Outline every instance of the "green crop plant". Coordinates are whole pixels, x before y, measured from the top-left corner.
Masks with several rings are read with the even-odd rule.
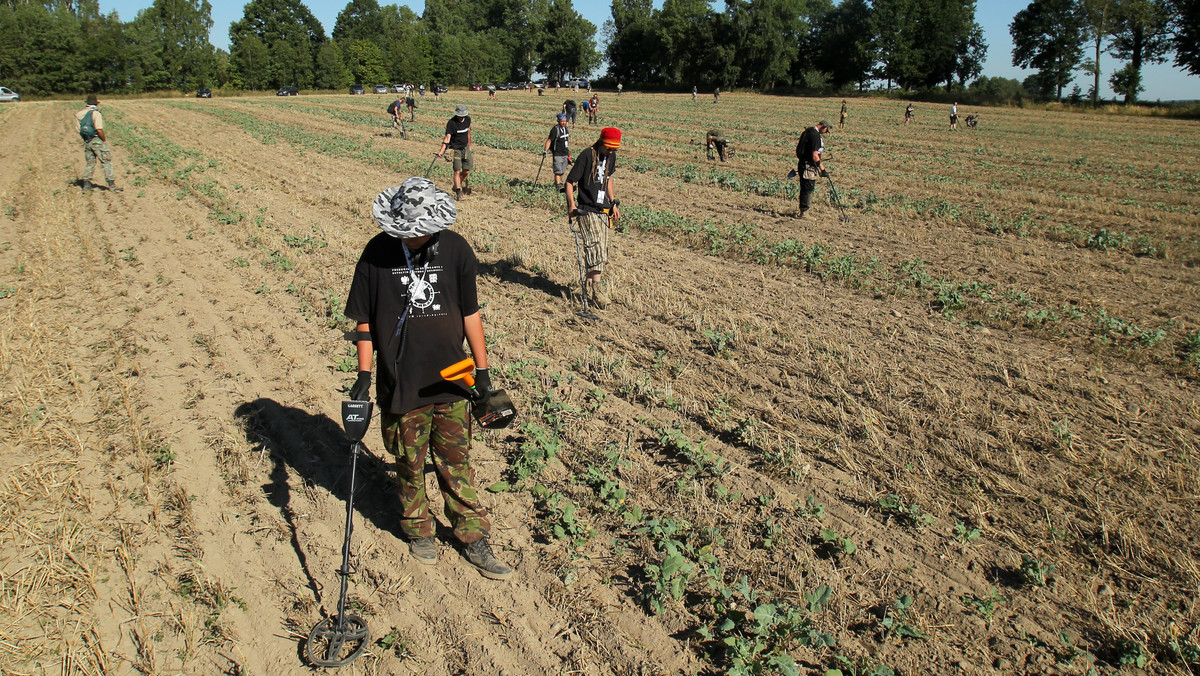
[[[513,461],[510,472],[518,484],[541,472],[548,462],[557,455],[562,448],[562,440],[555,432],[533,422],[526,422],[520,427],[526,437],[525,441],[521,444],[517,458]]]
[[[824,519],[826,506],[822,503],[818,503],[814,495],[810,494],[805,498],[805,505],[801,508],[805,516],[820,520]]]
[[[659,430],[659,443],[662,448],[679,456],[686,460],[693,467],[688,471],[703,475],[719,476],[725,473],[728,469],[727,461],[718,453],[705,450],[705,441],[692,442],[680,429],[673,427],[664,427]]]
[[[835,530],[831,529],[821,529],[816,537],[817,541],[817,551],[826,556],[849,556],[854,554],[857,550],[857,545],[848,537],[843,536]]]
[[[987,596],[983,597],[972,594],[964,594],[961,598],[962,603],[973,610],[986,621],[990,622],[998,605],[1005,600],[998,592],[995,588],[991,588]]]
[[[1131,640],[1126,640],[1117,645],[1115,651],[1117,656],[1116,660],[1118,665],[1136,667],[1140,669],[1149,665],[1151,657],[1144,645],[1139,642]]]
[[[924,631],[911,625],[908,613],[915,601],[912,596],[905,594],[896,599],[885,611],[880,623],[881,632],[886,639],[897,639],[904,641],[911,639],[924,639],[928,637]]]
[[[744,577],[732,587],[722,587],[712,601],[717,618],[711,626],[702,627],[698,632],[704,640],[714,642],[714,655],[726,669],[725,673],[740,676],[774,673],[798,675],[800,671],[789,651],[796,647],[825,648],[836,644],[834,636],[816,629],[813,619],[827,604],[831,596],[830,588],[823,585],[805,596],[806,606],[798,607],[783,603],[758,603],[759,594],[751,588]]]
[[[538,506],[547,514],[542,522],[543,530],[552,538],[566,541],[571,548],[577,549],[586,545],[592,534],[592,530],[579,513],[576,505],[559,492],[552,493],[544,485],[538,484],[531,490]]]
[[[676,546],[668,545],[666,554],[659,563],[646,565],[645,570],[646,578],[640,589],[639,596],[651,613],[657,615],[664,613],[668,604],[681,601],[695,570],[695,564],[677,550]]]
[[[896,518],[916,527],[937,525],[937,519],[925,512],[916,504],[906,505],[899,495],[889,494],[884,496],[877,501],[877,506],[884,515],[890,518]]]
[[[981,536],[981,531],[977,528],[971,528],[965,523],[961,521],[957,521],[953,528],[954,537],[963,545],[970,545],[977,541]]]
[[[825,671],[823,676],[896,676],[896,672],[890,667],[880,664],[873,664],[865,658],[852,659],[842,655],[833,655],[832,660],[836,667]]]
[[[711,353],[715,356],[725,356],[734,337],[734,333],[723,333],[718,331],[705,329],[702,333],[708,340]]]
[[[1022,554],[1022,561],[1018,572],[1023,582],[1028,586],[1040,587],[1045,586],[1055,569],[1055,565],[1045,563],[1029,554]]]
[[[1180,347],[1184,362],[1200,368],[1200,330],[1196,330],[1186,335],[1183,340]]]

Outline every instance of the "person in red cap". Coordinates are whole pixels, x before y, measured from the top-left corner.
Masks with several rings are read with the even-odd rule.
[[[617,165],[616,151],[621,145],[621,131],[614,127],[604,127],[596,143],[579,153],[566,179],[565,189],[569,218],[576,218],[582,234],[587,293],[595,307],[603,310],[609,303],[608,295],[601,286],[601,279],[608,257],[609,214],[614,222],[620,215],[612,177]]]

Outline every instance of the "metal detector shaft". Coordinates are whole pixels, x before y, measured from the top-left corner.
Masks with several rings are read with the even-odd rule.
[[[350,566],[350,547],[353,528],[353,509],[357,462],[361,446],[361,442],[355,440],[352,455],[352,459],[350,483],[350,491],[347,502],[345,530],[345,537],[342,550],[342,565],[339,570],[340,582],[337,623],[336,627],[340,630],[345,629],[345,608],[348,583],[348,578],[351,573]]]
[[[544,164],[546,158],[546,154],[547,153],[543,152],[541,160],[537,174],[535,177],[534,185],[535,183],[535,186],[540,178],[540,173]]]
[[[430,163],[424,175],[427,179],[428,178],[434,164],[438,158],[437,154],[434,154],[433,158]]]
[[[839,208],[842,214],[842,222],[849,222],[851,219],[846,215],[846,211],[830,175],[826,171],[826,177],[829,183],[831,191],[835,202]]]

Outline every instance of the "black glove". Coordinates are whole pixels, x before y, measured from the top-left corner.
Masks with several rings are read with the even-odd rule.
[[[369,401],[370,397],[369,393],[372,380],[371,371],[359,371],[357,378],[349,393],[350,399],[356,401]]]
[[[827,170],[822,169],[819,173],[820,177],[829,177],[829,174]]]
[[[486,400],[490,395],[492,388],[488,369],[476,369],[475,376],[475,388],[477,392],[477,400],[481,402]]]

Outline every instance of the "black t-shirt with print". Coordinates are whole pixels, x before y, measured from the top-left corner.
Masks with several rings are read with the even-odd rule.
[[[463,236],[451,231],[442,231],[411,257],[415,275],[410,274],[401,240],[384,233],[375,236],[366,246],[356,267],[344,314],[357,323],[369,323],[374,347],[377,352],[377,401],[389,413],[402,414],[428,404],[453,402],[465,397],[464,387],[441,379],[440,370],[465,358],[463,318],[479,311],[476,282],[477,258]],[[407,307],[408,313],[404,326],[398,331],[400,319]],[[411,306],[409,302],[410,289],[414,291]],[[436,253],[430,256],[436,238]]]
[[[466,149],[468,146],[468,135],[470,131],[471,123],[471,118],[468,116],[461,118],[456,116],[451,118],[446,124],[445,133],[450,134],[450,140],[447,148],[458,150]]]
[[[566,182],[577,185],[575,196],[576,207],[582,212],[597,213],[611,207],[611,196],[606,194],[603,200],[598,199],[599,192],[604,189],[606,178],[614,174],[617,166],[617,151],[613,151],[605,158],[600,157],[593,145],[580,152],[567,176]]]
[[[570,133],[569,128],[562,125],[556,124],[551,128],[548,138],[551,142],[551,155],[564,156],[569,155],[569,137]]]
[[[803,132],[799,140],[796,150],[797,156],[800,161],[801,165],[816,166],[812,159],[812,152],[823,150],[823,140],[821,134],[815,126],[807,129]]]

